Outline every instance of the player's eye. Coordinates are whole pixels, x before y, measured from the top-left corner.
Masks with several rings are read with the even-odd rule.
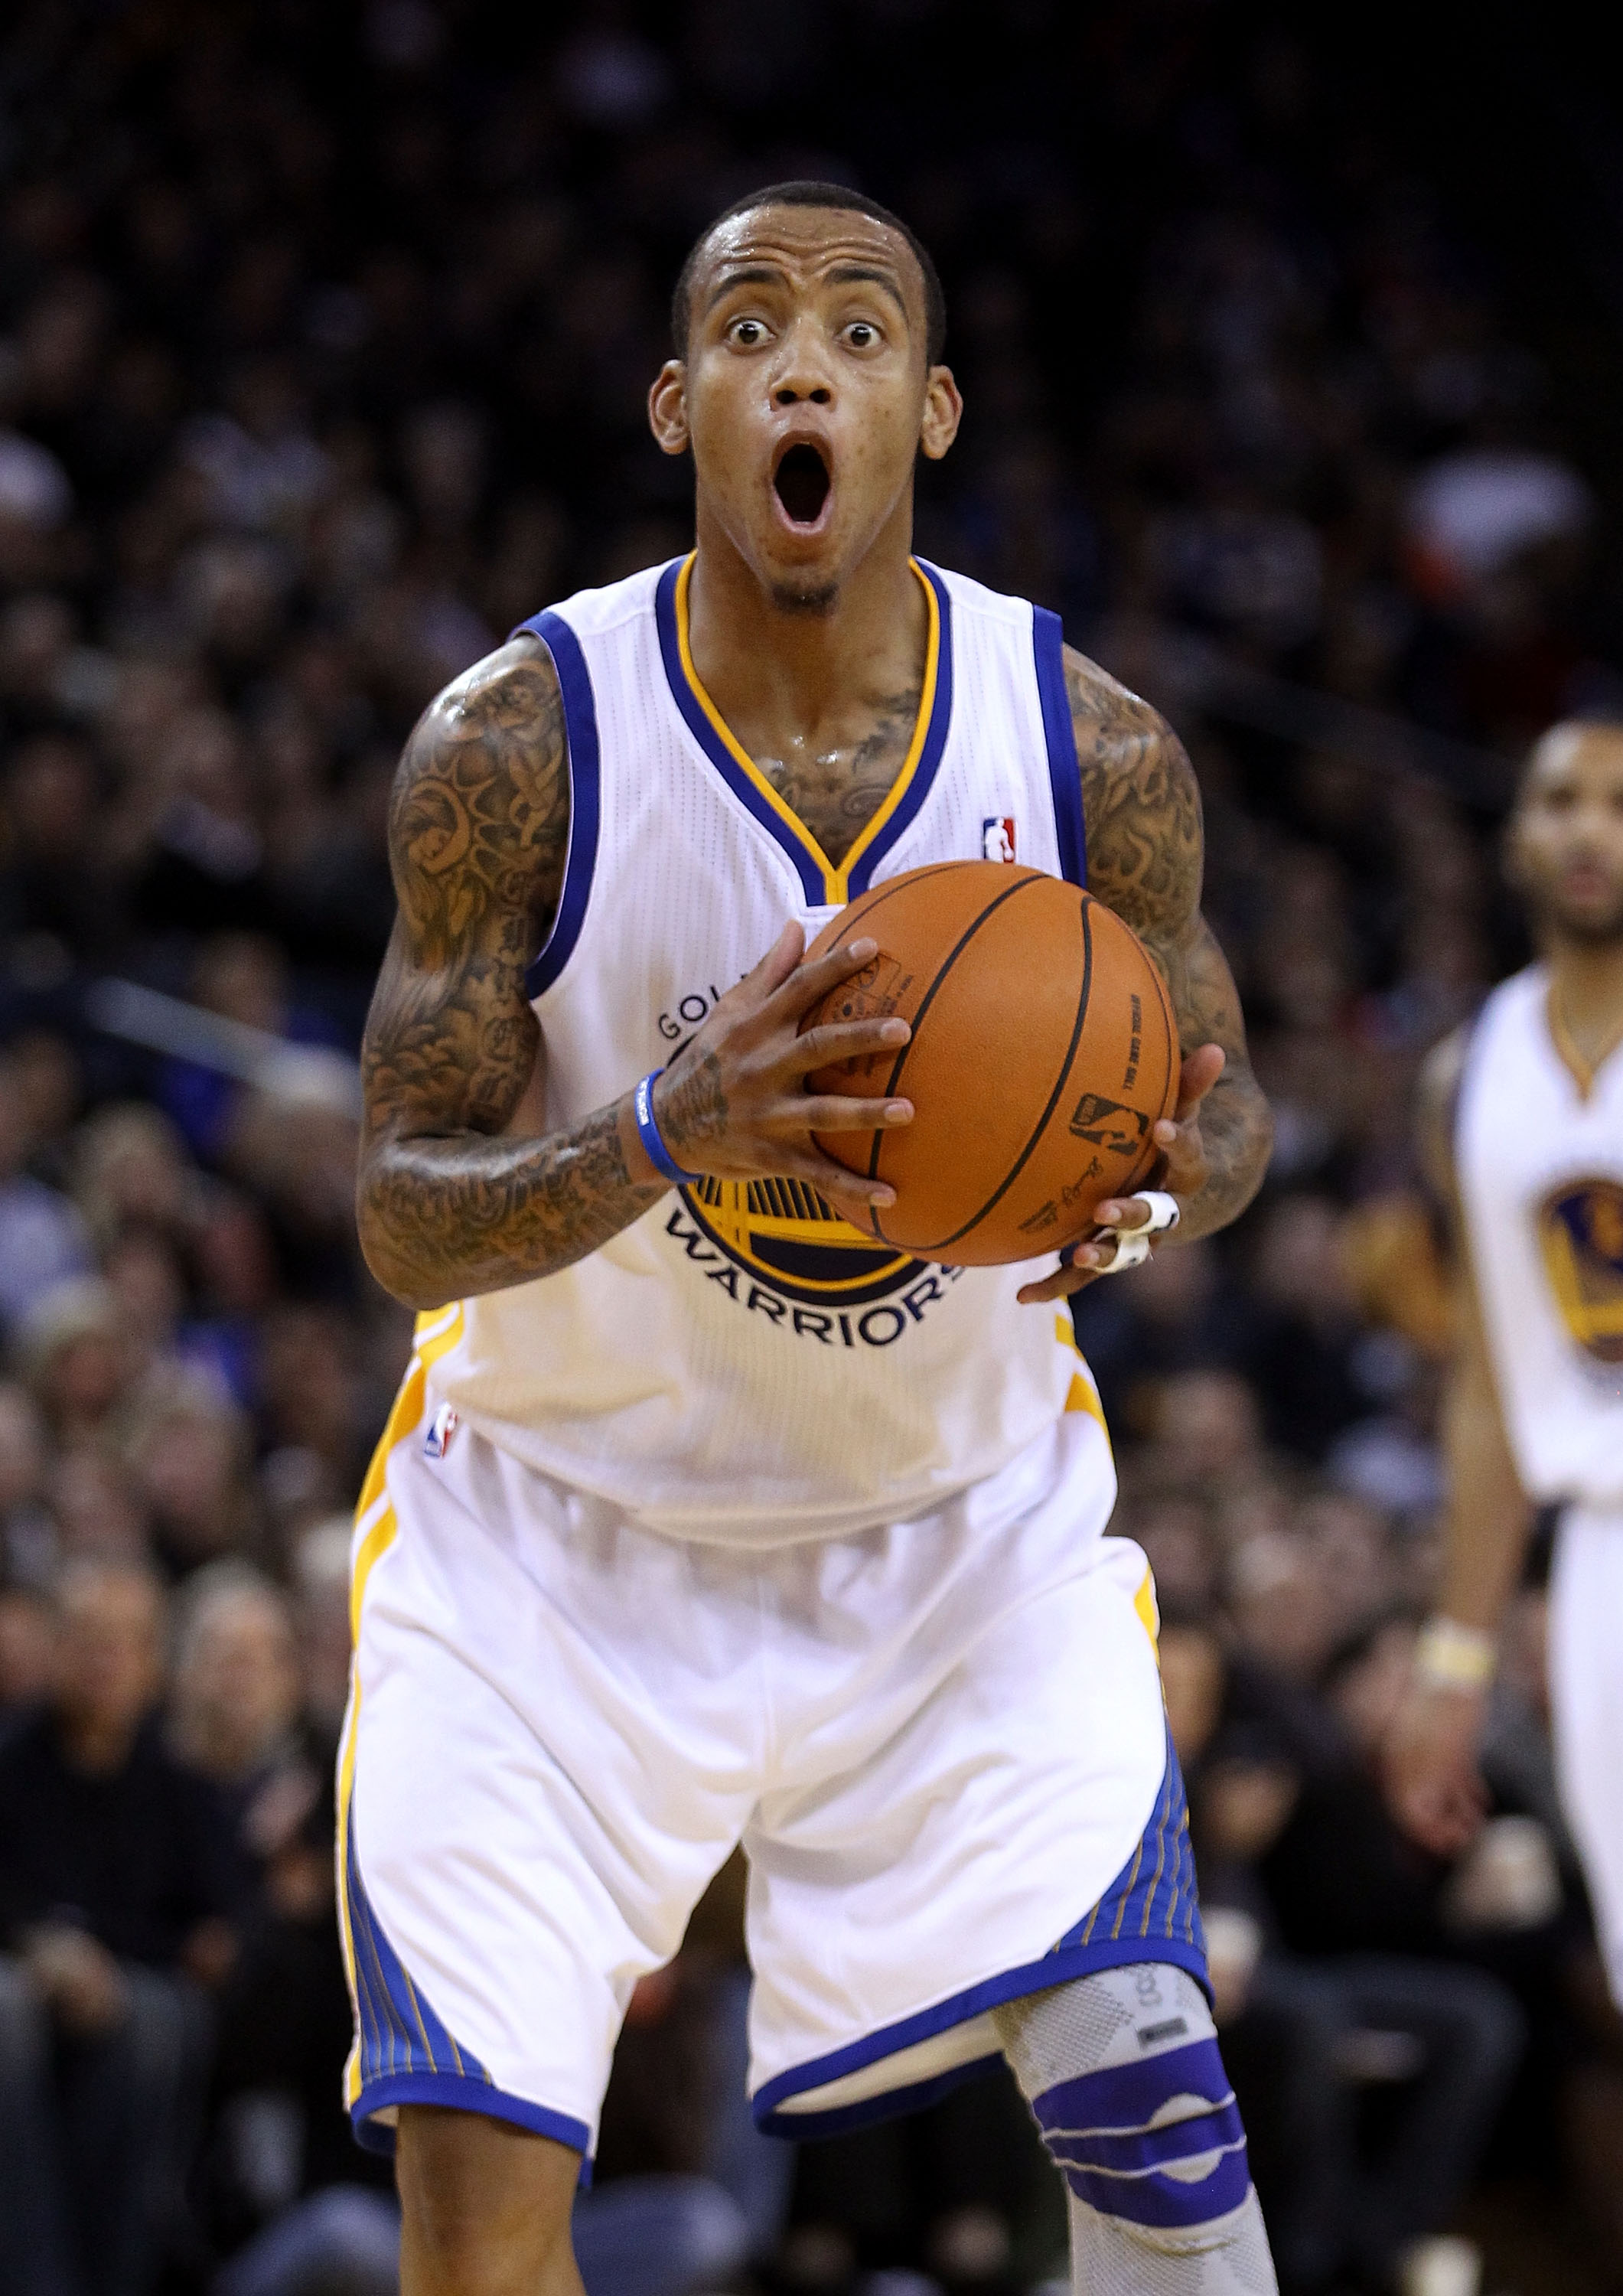
[[[859,320],[851,323],[846,332],[848,340],[854,348],[860,349],[870,348],[880,340],[878,330],[872,323]]]
[[[741,317],[733,322],[727,331],[727,339],[737,347],[746,348],[758,348],[766,340],[766,331],[763,322],[753,317]]]

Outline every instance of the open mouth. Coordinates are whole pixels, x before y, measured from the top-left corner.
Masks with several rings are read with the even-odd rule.
[[[816,526],[830,494],[831,478],[820,450],[810,443],[799,443],[786,449],[774,476],[774,488],[789,521],[797,526]]]

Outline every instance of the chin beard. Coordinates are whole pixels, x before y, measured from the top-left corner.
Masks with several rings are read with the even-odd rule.
[[[810,616],[826,615],[833,610],[838,595],[838,584],[828,584],[814,588],[782,584],[774,586],[772,593],[773,604],[777,611],[787,614]]]
[[[1552,931],[1570,942],[1588,948],[1608,947],[1623,941],[1623,899],[1606,915],[1573,916],[1552,903],[1543,906],[1540,921],[1547,933]]]

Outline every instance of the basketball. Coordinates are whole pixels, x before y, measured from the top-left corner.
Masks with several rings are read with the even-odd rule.
[[[864,934],[880,944],[873,961],[811,1013],[802,1025],[898,1014],[913,1026],[912,1040],[899,1051],[834,1064],[807,1079],[815,1093],[910,1098],[914,1120],[897,1132],[819,1135],[820,1148],[849,1168],[894,1186],[896,1203],[867,1213],[873,1233],[889,1244],[948,1265],[1000,1265],[1040,1257],[1078,1239],[1092,1225],[1097,1203],[1145,1184],[1157,1159],[1152,1128],[1176,1104],[1180,1063],[1177,1030],[1160,969],[1131,929],[1110,909],[1065,880],[993,860],[923,866],[889,880],[850,904],[816,938],[808,959]]]

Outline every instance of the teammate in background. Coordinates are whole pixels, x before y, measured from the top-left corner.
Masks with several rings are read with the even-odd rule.
[[[1508,871],[1529,905],[1542,956],[1495,990],[1476,1022],[1438,1048],[1422,1078],[1422,1144],[1429,1171],[1455,1213],[1463,1314],[1442,1422],[1450,1485],[1440,1606],[1418,1644],[1414,1681],[1389,1745],[1389,1783],[1396,1812],[1419,1840],[1444,1855],[1463,1849],[1481,1820],[1485,1798],[1475,1759],[1503,1611],[1518,1581],[1536,1506],[1562,1505],[1550,1603],[1550,1667],[1557,1765],[1567,1816],[1582,1857],[1613,1996],[1623,2005],[1623,1673],[1617,1640],[1623,1604],[1623,722],[1557,725],[1534,749],[1509,825]]]
[[[1186,1235],[1221,1226],[1257,1188],[1269,1137],[1229,972],[1200,914],[1201,816],[1188,759],[1157,715],[1062,644],[1056,618],[910,556],[914,458],[947,453],[960,420],[934,266],[896,217],[837,186],[791,184],[755,194],[706,231],[684,268],[650,416],[660,447],[695,461],[697,551],[542,614],[446,692],[411,737],[392,802],[398,920],[367,1026],[360,1227],[373,1270],[420,1315],[415,1357],[359,1505],[356,1664],[341,1774],[344,1924],[358,2015],[348,2102],[364,2137],[398,2125],[405,2296],[574,2290],[570,2203],[632,1985],[676,1950],[693,1903],[741,1839],[750,1859],[751,2097],[763,2127],[810,2136],[915,2102],[1004,2050],[1069,2178],[1081,2286],[1257,2296],[1275,2282],[1211,2021],[1182,1790],[1166,1736],[1143,1557],[1102,1533],[1115,1480],[1093,1384],[1052,1301],[1142,1250],[1176,1205]],[[1165,970],[1187,1055],[1159,1193],[1102,1206],[1102,1229],[1057,1268],[929,1268],[843,1219],[893,1195],[823,1156],[812,1133],[906,1123],[909,1103],[808,1097],[810,1070],[908,1035],[894,1018],[797,1030],[802,1016],[874,952],[863,939],[802,964],[807,935],[876,878],[991,852],[1082,882],[1139,930]]]

